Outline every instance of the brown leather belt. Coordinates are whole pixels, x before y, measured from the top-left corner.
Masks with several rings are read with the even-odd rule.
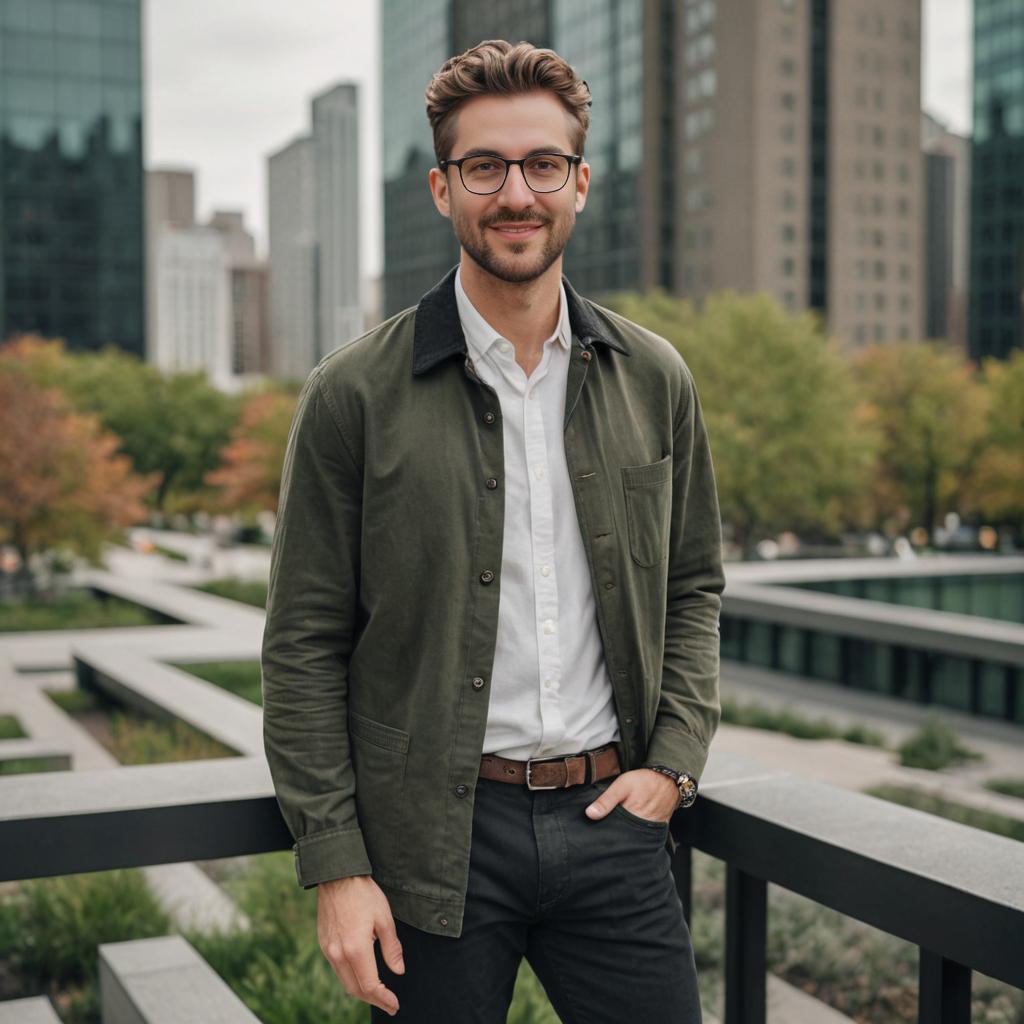
[[[516,784],[525,784],[530,790],[549,790],[597,781],[620,773],[621,769],[617,745],[613,744],[572,755],[530,759],[526,761],[510,759],[491,754],[482,756],[479,778]]]

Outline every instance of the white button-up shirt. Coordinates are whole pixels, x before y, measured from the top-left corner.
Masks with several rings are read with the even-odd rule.
[[[468,351],[478,377],[497,392],[502,416],[504,455],[505,518],[497,638],[483,752],[518,759],[569,754],[596,747],[620,738],[613,696],[597,623],[594,597],[565,457],[563,425],[571,335],[565,289],[560,285],[560,311],[556,331],[544,344],[541,360],[528,378],[516,360],[514,346],[492,329],[468,299],[458,271],[455,281],[456,299]]]

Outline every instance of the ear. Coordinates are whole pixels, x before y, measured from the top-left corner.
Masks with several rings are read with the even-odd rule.
[[[450,218],[450,199],[447,173],[434,166],[429,172],[428,178],[429,186],[434,204],[439,213],[446,218]]]
[[[576,181],[575,212],[578,214],[582,212],[585,206],[589,189],[590,177],[590,167],[585,161],[581,161],[576,170]]]

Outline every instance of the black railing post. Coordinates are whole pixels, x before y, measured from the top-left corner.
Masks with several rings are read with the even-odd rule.
[[[726,865],[725,1002],[725,1024],[765,1024],[766,1010],[767,882],[740,870],[731,864]]]
[[[918,1018],[919,1024],[969,1024],[971,1017],[971,969],[922,947],[919,950],[919,1003]]]

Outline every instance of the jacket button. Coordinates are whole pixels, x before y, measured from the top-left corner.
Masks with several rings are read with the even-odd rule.
[[[494,581],[495,576],[494,572],[490,570],[484,570],[479,577],[481,583],[485,585],[489,584]]]
[[[485,683],[484,679],[478,676],[473,678],[471,682],[472,686],[475,690],[480,690],[484,687]]]
[[[585,362],[589,362],[592,358],[590,350],[584,350],[581,357]]]
[[[483,419],[486,424],[490,425],[494,423],[496,419],[495,415],[492,411],[488,411],[483,414]]]
[[[454,792],[456,796],[461,798],[466,796],[468,792],[468,785],[459,783],[454,788]]]
[[[615,585],[613,581],[608,581],[604,583],[605,590],[610,590],[614,589]]]
[[[492,490],[497,488],[498,482],[496,478],[488,478],[486,481],[486,487]]]
[[[439,924],[446,927],[448,924],[448,920],[446,916],[442,916],[438,918]]]

